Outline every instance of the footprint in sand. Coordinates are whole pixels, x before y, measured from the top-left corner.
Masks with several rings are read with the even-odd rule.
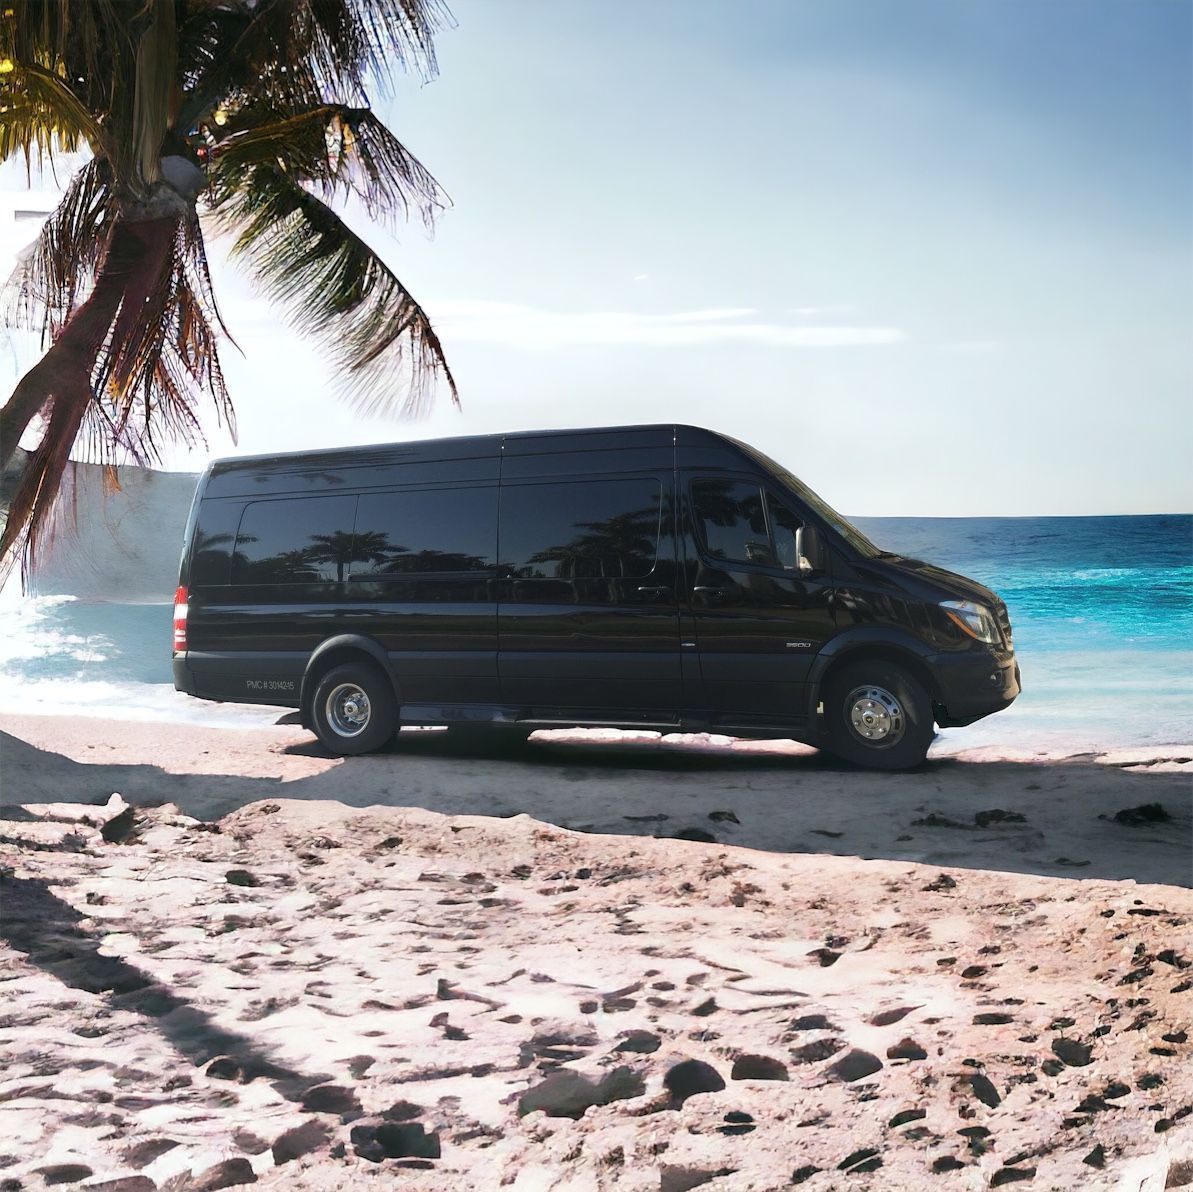
[[[900,1006],[881,1011],[872,1016],[868,1021],[870,1026],[882,1027],[895,1024],[922,1006]]]
[[[763,1055],[749,1054],[740,1056],[734,1061],[731,1072],[731,1080],[754,1080],[785,1081],[789,1080],[787,1065],[772,1057]]]

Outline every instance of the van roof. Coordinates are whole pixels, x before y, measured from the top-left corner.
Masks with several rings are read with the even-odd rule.
[[[742,447],[737,441],[726,435],[700,427],[669,423],[502,432],[480,436],[457,436],[305,451],[225,457],[212,460],[207,469],[209,474],[224,474],[241,469],[275,463],[299,471],[308,460],[313,467],[336,463],[341,465],[402,459],[420,459],[482,457],[513,450],[514,454],[537,454],[533,449],[540,442],[543,449],[554,451],[635,446],[712,445]],[[605,443],[593,442],[604,437]]]

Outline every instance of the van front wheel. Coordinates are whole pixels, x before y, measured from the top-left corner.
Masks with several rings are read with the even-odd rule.
[[[824,707],[829,751],[847,760],[866,767],[889,770],[907,769],[923,762],[934,734],[932,702],[922,684],[904,668],[884,660],[848,664],[833,677],[827,689]]]
[[[317,737],[331,752],[342,756],[363,754],[375,750],[392,738],[397,727],[397,704],[391,684],[380,669],[367,663],[345,663],[327,672],[316,685],[311,706],[311,718]]]

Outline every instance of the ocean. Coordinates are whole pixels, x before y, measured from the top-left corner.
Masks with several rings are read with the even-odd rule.
[[[981,747],[1009,756],[1073,753],[1193,743],[1193,515],[1012,518],[857,518],[856,523],[881,548],[927,560],[978,579],[1000,594],[1009,607],[1023,679],[1023,694],[1009,710],[965,728],[942,731],[933,752],[949,753]],[[89,602],[62,596],[8,599],[0,611],[0,713],[64,713],[152,720],[180,720],[232,727],[275,723],[279,710],[203,703],[173,691],[170,674],[170,604]]]
[[[990,745],[1010,752],[1084,752],[1133,747],[1193,743],[1193,514],[1148,516],[856,519],[858,526],[882,548],[933,562],[976,579],[996,591],[1009,606],[1024,692],[1010,709],[965,728],[941,733],[951,750]]]

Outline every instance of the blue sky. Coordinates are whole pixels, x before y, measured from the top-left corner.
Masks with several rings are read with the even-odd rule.
[[[326,400],[333,381],[314,349],[298,344],[245,285],[221,269],[227,318],[247,357],[226,360],[241,416],[241,449],[255,451],[501,429],[675,419],[708,425],[756,442],[849,513],[943,515],[1181,511],[1193,508],[1188,459],[1193,438],[1193,6],[1183,0],[747,0],[737,5],[689,0],[455,0],[455,24],[438,37],[440,76],[430,83],[404,79],[383,109],[394,128],[454,198],[432,241],[414,226],[395,236],[356,221],[436,318],[462,389],[463,412],[442,406],[423,424],[366,422]],[[213,432],[212,449],[227,454],[228,440]]]

